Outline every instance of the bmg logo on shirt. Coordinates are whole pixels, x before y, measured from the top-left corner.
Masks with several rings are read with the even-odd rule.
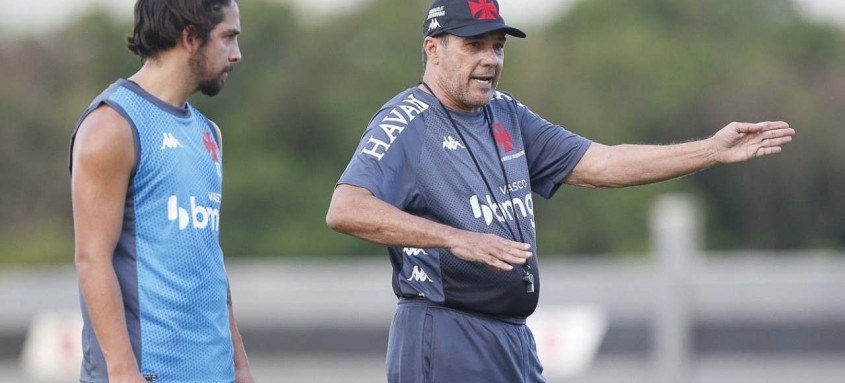
[[[219,231],[219,209],[200,205],[197,205],[195,196],[189,197],[190,211],[184,208],[179,206],[177,196],[173,195],[168,198],[167,209],[167,217],[169,221],[178,221],[180,230],[185,230],[190,223],[194,229],[201,230],[209,228],[214,231]]]
[[[533,228],[535,226],[532,195],[528,192],[523,199],[517,197],[507,200],[502,203],[497,203],[490,195],[486,195],[486,203],[482,200],[477,195],[473,195],[469,200],[474,218],[483,218],[487,226],[492,224],[494,218],[500,222],[505,222],[506,219],[512,221],[516,219],[529,217]]]

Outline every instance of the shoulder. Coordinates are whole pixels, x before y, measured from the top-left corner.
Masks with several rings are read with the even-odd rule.
[[[496,90],[493,97],[491,101],[491,106],[495,108],[495,107],[512,109],[517,110],[523,109],[528,110],[526,106],[508,92]]]
[[[429,100],[430,96],[414,88],[410,88],[396,96],[381,107],[373,116],[367,130],[382,131],[387,134],[392,141],[396,139],[398,134],[402,133],[411,128],[410,130],[419,130],[425,127],[425,122],[426,116],[432,109],[432,101]]]
[[[103,141],[126,138],[131,142],[132,138],[131,126],[128,120],[120,113],[112,107],[107,104],[103,103],[90,112],[80,123],[79,129],[76,140],[85,140],[89,141],[94,140],[103,140]]]
[[[421,91],[414,87],[406,90],[398,94],[382,106],[373,117],[372,122],[379,122],[383,120],[400,122],[408,125],[417,119],[420,115],[424,115],[427,111],[431,110],[432,101],[431,96]]]
[[[222,132],[218,124],[217,124],[206,116],[196,108],[188,102],[188,107],[193,115],[195,119],[201,123],[207,124],[209,128],[214,135],[220,150],[222,150]]]
[[[410,88],[396,96],[387,103],[373,116],[363,137],[360,152],[379,160],[389,153],[417,150],[422,143],[419,138],[421,133],[425,131],[427,125],[425,121],[426,115],[431,109],[431,101],[427,99],[426,94],[415,90],[417,88]],[[398,150],[389,150],[397,146],[405,148]],[[395,157],[395,154],[388,157]]]
[[[82,158],[84,164],[91,160],[118,166],[126,165],[129,170],[134,164],[134,139],[130,123],[117,111],[106,104],[100,104],[81,121],[74,141],[73,152],[74,162]]]

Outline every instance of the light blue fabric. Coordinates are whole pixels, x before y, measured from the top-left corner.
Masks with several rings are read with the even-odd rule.
[[[133,127],[136,140],[136,167],[129,185],[122,236],[114,255],[115,268],[122,290],[131,342],[143,374],[161,383],[234,382],[233,349],[230,332],[227,299],[228,282],[219,241],[219,214],[222,195],[222,154],[219,148],[217,133],[208,120],[190,105],[180,109],[156,99],[132,82],[120,79],[93,102],[80,121],[103,102],[118,111]],[[81,377],[82,382],[107,382],[106,366],[87,314],[84,306],[84,358]]]

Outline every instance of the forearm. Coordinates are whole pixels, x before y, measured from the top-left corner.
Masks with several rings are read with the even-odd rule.
[[[454,228],[404,212],[374,197],[370,194],[356,193],[345,193],[343,189],[356,188],[348,185],[340,185],[332,200],[327,220],[328,226],[337,231],[384,246],[403,246],[423,248],[447,248],[451,246],[450,240],[458,230]]]
[[[110,374],[121,373],[140,373],[137,359],[132,349],[127,328],[121,292],[116,276],[110,262],[99,262],[78,255],[76,263],[80,286],[90,320],[99,344],[101,348]]]
[[[654,145],[620,145],[610,147],[596,143],[592,144],[573,171],[564,181],[569,184],[590,187],[619,187],[645,184],[666,180],[695,172],[719,164],[725,164],[743,161],[758,157],[779,153],[784,145],[790,142],[796,131],[780,120],[755,123],[732,122],[707,139],[680,144],[660,146]]]
[[[714,148],[708,139],[671,145],[628,145],[606,146],[594,144],[585,157],[586,161],[584,166],[579,166],[566,181],[571,184],[590,187],[622,187],[654,183],[678,177],[708,168],[717,164]]]
[[[621,186],[628,186],[652,183],[674,178],[696,172],[716,165],[715,153],[708,141],[704,140],[679,144],[662,146],[656,145],[621,145],[614,148],[616,153],[611,157],[612,161],[608,170],[612,173],[608,178],[618,180]]]
[[[336,231],[347,234],[385,246],[400,246],[420,248],[447,248],[457,257],[465,261],[482,263],[493,269],[504,270],[512,270],[514,265],[522,265],[533,255],[530,244],[521,243],[487,233],[478,233],[457,229],[406,213],[378,199],[365,189],[349,185],[339,185],[335,190],[326,220],[329,227]]]
[[[231,336],[234,350],[234,363],[236,372],[238,375],[247,374],[251,375],[250,370],[250,366],[241,335],[240,334],[236,322],[231,299],[231,291],[228,292],[227,301]]]

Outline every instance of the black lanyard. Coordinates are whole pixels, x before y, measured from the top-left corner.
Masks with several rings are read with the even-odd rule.
[[[507,221],[507,213],[504,209],[503,204],[499,204],[496,196],[476,157],[473,152],[468,141],[464,137],[453,118],[450,112],[427,84],[423,81],[421,84],[435,97],[448,118],[453,128],[456,132],[463,143],[472,160],[490,195],[498,206],[502,209],[504,218],[504,223],[513,240],[518,240],[523,243],[525,242],[519,219],[514,209],[514,219],[519,239]],[[484,118],[494,146],[502,172],[508,197],[512,202],[513,198],[507,173],[496,142],[493,130],[493,116],[489,104],[483,107]],[[524,274],[522,279],[526,286],[526,293],[534,293],[534,277],[530,266],[527,262],[523,267]]]

